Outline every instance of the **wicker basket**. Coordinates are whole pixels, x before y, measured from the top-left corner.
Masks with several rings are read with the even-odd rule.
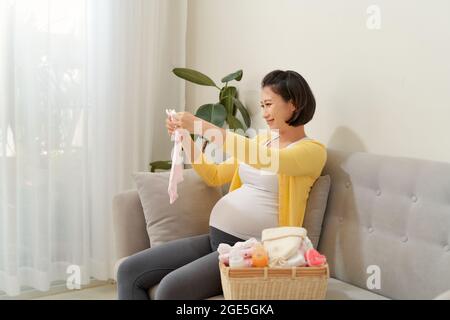
[[[328,265],[320,267],[267,268],[231,268],[219,263],[223,293],[226,300],[317,300],[324,299],[326,294],[329,275],[329,270]]]

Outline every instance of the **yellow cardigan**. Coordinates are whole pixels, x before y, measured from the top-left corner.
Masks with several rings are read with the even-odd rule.
[[[271,137],[270,130],[265,134],[260,134],[251,139],[227,130],[223,150],[231,157],[219,164],[212,163],[207,160],[202,152],[199,160],[193,161],[192,166],[207,184],[211,186],[220,186],[231,181],[229,193],[242,185],[238,172],[239,162],[244,162],[255,168],[278,173],[279,197],[279,226],[302,226],[304,218],[307,200],[312,186],[321,173],[327,158],[326,147],[320,142],[313,140],[301,140],[288,148],[277,149],[265,147],[262,142]],[[257,157],[256,159],[250,157],[251,152],[256,153],[261,152],[272,159],[278,159],[278,164],[271,167]]]

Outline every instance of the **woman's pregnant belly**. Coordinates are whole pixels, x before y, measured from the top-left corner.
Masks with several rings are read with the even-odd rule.
[[[245,240],[253,237],[260,241],[262,229],[271,228],[278,226],[278,193],[275,193],[260,189],[248,184],[243,184],[241,187],[227,194],[218,201],[212,210],[210,218],[210,225],[218,229]]]

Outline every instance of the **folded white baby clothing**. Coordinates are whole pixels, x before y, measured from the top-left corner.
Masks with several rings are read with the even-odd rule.
[[[299,249],[297,253],[292,257],[287,260],[281,261],[280,262],[280,266],[285,267],[297,267],[306,266],[307,264],[305,257],[305,252],[301,249]]]
[[[286,260],[279,260],[279,263],[281,267],[300,267],[308,265],[306,260],[305,255],[308,250],[313,249],[313,245],[310,239],[307,236],[303,238],[296,254],[295,254],[290,258]]]
[[[174,141],[174,145],[172,157],[172,162],[169,180],[168,191],[169,196],[170,200],[171,205],[178,197],[177,188],[177,184],[183,181],[183,158],[181,154],[182,148],[181,135],[179,131],[176,129],[172,135],[171,140]],[[176,116],[176,112],[172,109],[168,110],[166,108],[166,113],[171,120]]]
[[[313,249],[314,249],[314,247],[310,239],[306,236],[303,240],[301,247],[301,249],[305,254],[308,250]]]
[[[292,258],[295,260],[288,263],[295,263],[296,259],[300,259],[299,254],[299,249],[300,249],[304,239],[307,238],[307,233],[306,229],[299,227],[279,227],[275,228],[270,228],[262,230],[262,238],[261,240],[269,256],[269,267],[286,266],[289,260]]]
[[[220,243],[217,250],[220,255],[229,253],[231,250],[232,248],[233,247],[228,244],[224,243]]]
[[[234,245],[235,248],[242,249],[248,249],[252,247],[259,242],[254,238],[249,238],[248,240],[241,242],[243,241],[236,242]]]
[[[251,238],[247,240],[242,242],[243,241],[236,242],[232,247],[228,244],[224,243],[220,243],[217,250],[219,254],[225,254],[230,252],[233,248],[243,250],[252,248],[258,242],[255,238]]]

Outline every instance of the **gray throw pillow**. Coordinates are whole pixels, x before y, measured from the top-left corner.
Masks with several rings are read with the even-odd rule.
[[[317,248],[321,233],[323,220],[327,204],[331,181],[329,174],[324,176],[320,176],[315,182],[312,187],[308,198],[303,225],[303,226],[307,231],[308,237],[314,245],[314,248]]]
[[[209,219],[212,209],[217,201],[221,198],[222,194],[219,187],[210,187],[205,184],[200,176],[192,169],[188,169],[183,172],[184,181],[178,184],[178,198],[173,204],[169,204],[168,183],[170,171],[152,173],[148,172],[138,172],[133,174],[145,216],[147,230],[151,245],[153,247],[172,240],[209,233]]]

